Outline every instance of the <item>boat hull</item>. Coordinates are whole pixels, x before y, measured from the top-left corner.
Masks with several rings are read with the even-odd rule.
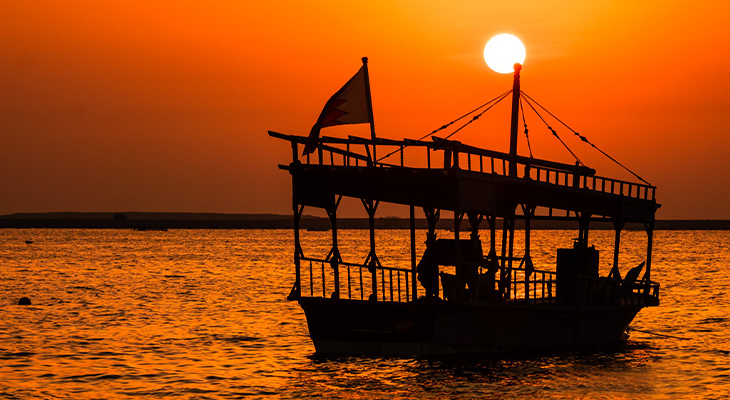
[[[423,300],[407,303],[358,301],[316,298],[303,298],[298,300],[306,315],[311,338],[318,354],[407,355],[433,355],[493,353],[545,349],[602,346],[618,344],[625,341],[627,328],[641,307],[637,306],[594,308],[583,310],[567,307],[514,304],[458,303],[435,300]]]

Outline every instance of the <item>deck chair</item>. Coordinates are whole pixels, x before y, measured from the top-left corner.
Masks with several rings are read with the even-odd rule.
[[[638,266],[633,268],[629,270],[624,278],[621,282],[621,286],[622,292],[627,293],[631,292],[633,288],[637,287],[636,282],[642,269],[646,262],[641,262]]]

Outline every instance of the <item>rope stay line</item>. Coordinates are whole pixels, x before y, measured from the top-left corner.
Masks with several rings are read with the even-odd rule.
[[[510,94],[513,90],[510,90],[492,99],[454,120],[438,128],[418,139],[419,142],[447,128],[462,119],[493,103],[494,103],[471,120],[451,134],[444,139],[447,139],[470,123],[477,119],[484,113]],[[397,153],[408,145],[402,145],[397,149],[377,159],[376,162],[379,162]]]
[[[445,137],[444,139],[448,139],[457,133],[468,125],[480,118],[480,117],[498,103],[509,95],[512,91],[510,90],[497,99],[496,101],[480,113],[476,115],[470,120],[457,129],[453,132]]]
[[[577,156],[567,145],[557,133],[547,122],[542,116],[535,108],[530,101],[526,97],[525,101],[535,113],[543,122],[546,126],[552,133],[568,151],[573,157],[579,165],[586,166]]]
[[[630,173],[638,179],[646,184],[651,186],[651,183],[650,183],[628,168],[592,143],[587,138],[576,131],[554,115],[548,110],[524,92],[520,90],[520,93],[530,100],[536,104],[543,110],[573,133],[580,138],[580,140],[588,144],[595,149],[612,161]],[[553,129],[553,135],[555,132]]]

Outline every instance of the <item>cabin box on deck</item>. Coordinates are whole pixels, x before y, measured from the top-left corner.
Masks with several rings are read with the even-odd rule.
[[[567,303],[573,299],[578,289],[581,278],[599,278],[599,252],[594,246],[588,247],[580,241],[576,240],[573,248],[569,248],[557,249],[557,264],[556,268],[557,278],[556,286],[557,296],[558,303]]]

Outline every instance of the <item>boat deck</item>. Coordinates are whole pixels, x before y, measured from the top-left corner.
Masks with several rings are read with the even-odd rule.
[[[432,142],[406,140],[398,141],[379,139],[374,146],[370,140],[358,138],[342,139],[324,138],[315,156],[298,157],[298,144],[304,143],[307,138],[270,132],[271,136],[290,141],[294,152],[294,160],[290,165],[280,166],[292,173],[294,201],[299,204],[329,209],[334,207],[337,195],[421,207],[497,216],[501,217],[513,215],[518,204],[527,204],[542,208],[543,212],[535,217],[545,219],[570,219],[588,215],[595,219],[613,219],[625,222],[653,223],[655,210],[659,207],[656,201],[654,186],[596,176],[595,171],[589,168],[506,154],[465,145],[459,142],[437,139]],[[388,158],[376,161],[374,154],[392,153]],[[385,163],[392,160],[401,162]]]

